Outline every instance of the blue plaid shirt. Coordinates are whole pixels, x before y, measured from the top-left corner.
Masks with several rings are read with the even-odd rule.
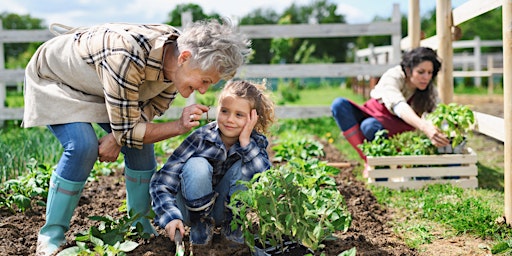
[[[195,130],[192,134],[188,136],[169,158],[163,168],[154,174],[151,180],[150,189],[150,193],[153,201],[152,205],[156,215],[155,221],[160,227],[164,228],[171,221],[175,219],[184,219],[176,203],[176,195],[180,189],[181,184],[180,179],[180,175],[183,167],[187,160],[192,157],[202,157],[208,160],[213,168],[212,186],[215,187],[220,181],[229,168],[238,160],[242,160],[241,171],[243,180],[249,181],[255,174],[269,169],[272,166],[267,153],[268,140],[265,136],[254,131],[252,132],[250,144],[245,147],[241,147],[239,143],[234,144],[226,153],[226,148],[221,139],[216,121]]]

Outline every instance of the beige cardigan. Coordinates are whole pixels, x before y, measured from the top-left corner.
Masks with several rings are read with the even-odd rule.
[[[74,40],[74,34],[70,33],[55,37],[43,44],[36,52],[26,68],[24,94],[25,102],[24,115],[22,126],[27,127],[78,122],[107,123],[111,121],[107,110],[104,93],[105,85],[100,81],[99,74],[93,65],[89,65],[80,56],[79,51],[81,50]],[[142,102],[153,98],[163,92],[176,91],[171,81],[163,82],[163,75],[155,74],[155,70],[146,70],[146,74],[138,89],[138,100]],[[149,54],[153,54],[152,57],[162,58],[162,50],[165,38],[153,40],[154,45]],[[133,131],[129,133],[141,141],[145,132],[145,123],[141,118],[139,123],[132,127]],[[154,118],[155,113],[145,113],[150,120]],[[167,109],[171,103],[166,102]]]

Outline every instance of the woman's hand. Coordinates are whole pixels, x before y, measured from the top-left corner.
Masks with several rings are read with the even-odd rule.
[[[450,142],[446,135],[435,126],[431,123],[427,123],[426,127],[423,131],[431,141],[434,146],[438,147],[442,147],[448,145]]]
[[[172,241],[174,241],[175,235],[177,230],[179,232],[184,236],[185,232],[184,226],[182,220],[178,219],[174,219],[165,226],[165,230],[167,235],[170,239]]]
[[[243,147],[247,146],[250,142],[250,136],[254,128],[258,121],[258,115],[256,109],[252,109],[250,115],[249,115],[246,123],[242,130],[242,131],[239,136],[239,140],[241,147]]]
[[[199,120],[200,120],[203,113],[208,112],[209,108],[210,107],[199,104],[193,104],[184,108],[181,116],[178,123],[179,127],[180,134],[183,134],[189,131],[194,127],[199,126],[200,124]]]
[[[98,149],[98,157],[100,162],[112,162],[116,161],[121,150],[121,146],[117,144],[117,143],[112,133],[110,133],[106,135],[99,139],[98,144],[99,142]]]

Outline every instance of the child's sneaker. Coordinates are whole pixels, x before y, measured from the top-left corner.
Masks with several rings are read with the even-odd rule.
[[[226,221],[222,226],[221,232],[224,237],[228,240],[237,244],[241,245],[245,243],[245,241],[241,227],[238,227],[234,230],[232,230],[231,226],[229,221]]]

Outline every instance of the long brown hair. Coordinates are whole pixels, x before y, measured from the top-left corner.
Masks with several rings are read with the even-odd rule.
[[[436,106],[435,93],[435,89],[434,82],[441,67],[441,62],[438,57],[436,53],[433,49],[426,47],[418,47],[407,52],[403,55],[402,60],[400,64],[404,73],[405,73],[406,77],[410,74],[405,70],[410,70],[410,73],[417,66],[421,63],[425,61],[430,61],[433,65],[433,72],[432,77],[426,89],[422,90],[417,89],[412,98],[410,104],[414,111],[419,115],[421,115],[426,112],[432,112]]]

